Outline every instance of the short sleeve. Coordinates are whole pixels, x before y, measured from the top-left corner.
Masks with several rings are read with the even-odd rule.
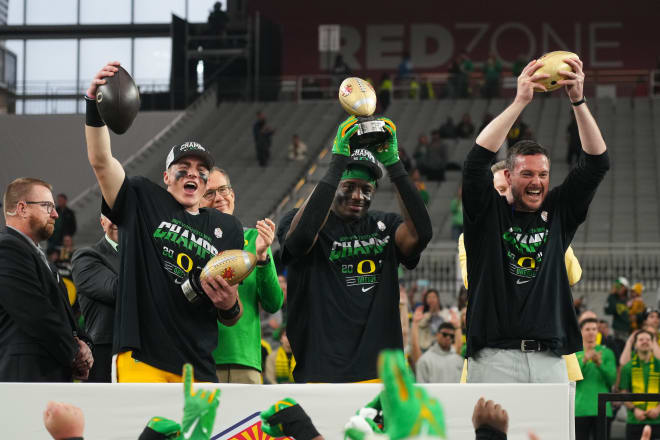
[[[128,176],[125,176],[124,180],[116,197],[115,202],[111,209],[103,197],[101,211],[103,215],[112,221],[115,225],[122,226],[123,215],[128,198],[127,194],[129,191],[130,184]]]

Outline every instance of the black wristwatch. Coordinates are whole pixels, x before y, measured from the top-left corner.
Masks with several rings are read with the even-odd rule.
[[[578,106],[584,103],[586,103],[586,99],[583,95],[583,98],[580,100],[575,102],[571,102],[572,106]]]
[[[271,260],[270,254],[267,254],[267,256],[265,260],[261,261],[257,261],[256,265],[260,267],[266,266],[270,264]]]

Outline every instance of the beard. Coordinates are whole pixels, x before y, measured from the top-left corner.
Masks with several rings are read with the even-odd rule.
[[[54,231],[54,223],[50,223],[48,219],[44,222],[40,222],[38,218],[32,216],[29,221],[30,228],[34,233],[38,240],[39,241],[43,241],[49,239],[52,235]]]

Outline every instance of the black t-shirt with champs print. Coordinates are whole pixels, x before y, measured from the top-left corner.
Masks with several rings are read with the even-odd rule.
[[[215,363],[211,354],[217,345],[217,317],[215,308],[206,301],[194,304],[188,303],[181,290],[181,283],[187,279],[189,271],[194,267],[203,267],[209,259],[222,250],[243,249],[243,237],[242,226],[236,218],[213,209],[200,209],[197,215],[190,214],[163,188],[143,177],[125,178],[112,210],[103,200],[102,212],[119,227],[121,267],[116,306],[113,352],[117,353],[132,350],[134,358],[160,369],[180,375],[184,363],[189,362],[194,366],[196,380],[216,382]]]
[[[287,333],[296,362],[293,374],[296,382],[355,382],[377,378],[377,358],[380,351],[386,348],[402,348],[403,344],[399,313],[398,263],[413,269],[419,260],[419,254],[405,259],[400,253],[394,241],[396,228],[403,222],[399,214],[370,211],[361,219],[353,222],[344,222],[332,212],[318,235],[318,239],[308,254],[295,259],[287,252],[284,240],[296,210],[292,210],[281,219],[277,237],[283,245],[282,262],[288,266],[287,289],[288,318]]]
[[[464,214],[464,238],[467,257],[469,294],[467,317],[467,339],[466,356],[472,356],[482,347],[508,348],[519,347],[522,338],[542,341],[558,354],[567,354],[582,350],[582,340],[575,315],[572,296],[565,267],[564,255],[578,227],[584,220],[597,188],[609,168],[608,152],[598,155],[583,154],[562,184],[549,191],[539,210],[535,212],[517,212],[493,187],[493,176],[489,168],[496,154],[476,144],[468,155],[464,165],[462,193]]]

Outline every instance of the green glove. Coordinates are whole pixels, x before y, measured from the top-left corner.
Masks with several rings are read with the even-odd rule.
[[[268,410],[261,412],[260,417],[262,421],[262,431],[271,436],[276,438],[281,437],[291,437],[297,440],[310,440],[320,435],[314,426],[311,420],[299,404],[291,398],[285,398],[272,405]]]
[[[339,125],[336,136],[333,143],[332,154],[344,155],[350,157],[351,153],[349,144],[351,136],[358,130],[357,119],[355,116],[351,116]]]
[[[179,438],[181,431],[181,426],[176,422],[172,420],[160,417],[152,417],[143,431],[138,440],[171,440]]]
[[[383,129],[387,130],[390,136],[384,145],[377,148],[374,152],[374,154],[377,160],[387,167],[399,161],[398,148],[398,143],[396,133],[396,126],[389,118],[381,117],[377,119],[386,123]]]
[[[379,376],[383,380],[385,388],[381,396],[381,403],[383,408],[385,431],[391,440],[395,440],[422,435],[446,438],[446,433],[443,410],[437,400],[429,397],[424,389],[415,385],[412,375],[407,366],[401,350],[384,350],[379,357]]]
[[[207,440],[211,437],[216,413],[219,403],[220,389],[193,391],[193,368],[191,364],[185,363],[183,369],[184,391],[184,411],[182,423],[181,422],[183,435],[186,440]]]

